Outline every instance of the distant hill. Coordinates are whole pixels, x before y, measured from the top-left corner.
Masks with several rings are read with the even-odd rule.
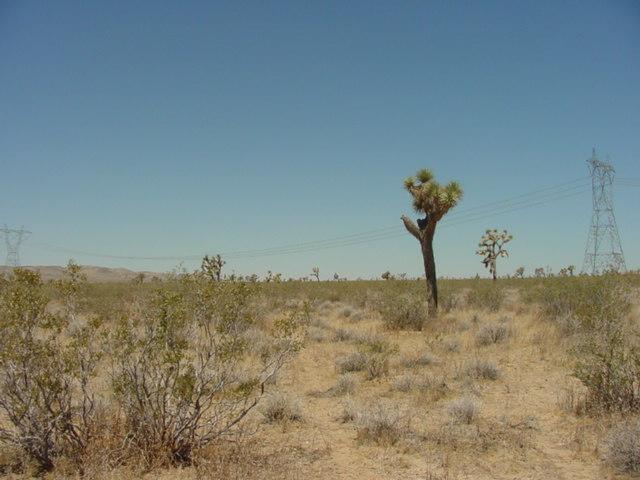
[[[130,281],[140,273],[145,273],[145,280],[148,280],[155,276],[161,278],[165,277],[167,273],[150,272],[146,271],[138,272],[123,268],[111,268],[95,266],[86,266],[82,265],[82,272],[86,275],[89,282],[117,282]],[[51,280],[55,280],[61,278],[63,273],[64,267],[60,266],[23,266],[22,268],[39,271],[44,281]],[[10,272],[13,268],[5,266],[0,266],[0,273],[3,274]]]

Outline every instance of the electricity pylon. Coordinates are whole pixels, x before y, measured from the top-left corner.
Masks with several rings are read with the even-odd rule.
[[[6,256],[6,265],[12,267],[17,267],[20,265],[19,248],[21,244],[31,232],[27,231],[22,227],[19,229],[9,229],[5,223],[4,228],[0,228],[0,232],[4,235],[7,253]]]
[[[626,268],[625,262],[614,213],[612,192],[615,170],[610,163],[599,160],[594,147],[591,158],[587,160],[589,166],[592,182],[592,201],[593,207],[591,223],[583,263],[582,272],[595,275],[609,271],[624,272]]]

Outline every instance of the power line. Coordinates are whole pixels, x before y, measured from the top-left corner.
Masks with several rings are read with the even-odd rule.
[[[396,232],[390,233],[383,233],[362,239],[356,239],[312,247],[294,248],[257,254],[233,255],[225,255],[229,259],[252,258],[309,252],[327,249],[356,245],[370,242],[395,238],[406,237],[407,232],[397,232],[398,228],[396,226]],[[524,209],[536,206],[553,201],[582,194],[587,192],[588,188],[581,189],[583,190],[538,201],[512,208],[502,209],[496,211],[489,214],[480,215],[462,220],[455,221],[443,221],[439,224],[439,228],[443,228],[450,227],[479,220],[483,220],[490,217]]]
[[[496,201],[459,211],[452,214],[440,223],[440,227],[452,226],[486,218],[488,216],[498,215],[535,206],[552,201],[584,193],[587,185],[585,177],[519,195],[500,201]],[[403,231],[399,232],[399,225],[394,225],[358,233],[325,239],[262,249],[221,252],[226,258],[250,258],[308,252],[325,249],[342,247],[401,237],[407,234]],[[44,243],[31,243],[35,246],[62,253],[112,259],[136,260],[173,261],[199,260],[203,255],[171,256],[129,256],[98,253],[64,248]]]

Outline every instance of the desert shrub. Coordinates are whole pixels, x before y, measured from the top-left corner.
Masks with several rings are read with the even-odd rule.
[[[358,416],[359,408],[357,404],[352,400],[348,400],[343,403],[342,409],[339,415],[338,420],[342,423],[347,423],[352,422],[356,420]]]
[[[16,268],[0,289],[0,409],[4,415],[0,427],[0,440],[21,450],[36,463],[41,471],[53,469],[53,458],[64,453],[69,454],[74,462],[82,462],[82,456],[93,430],[95,399],[89,384],[94,375],[99,356],[92,342],[99,326],[97,323],[83,321],[77,315],[80,293],[84,280],[77,265],[71,262],[66,269],[66,278],[55,285],[63,302],[62,310],[54,315],[46,311],[48,301],[39,273]]]
[[[390,288],[384,292],[377,304],[377,308],[381,315],[385,327],[391,330],[422,330],[424,324],[428,317],[425,299],[420,295],[416,293],[408,293],[396,290],[398,288]]]
[[[640,336],[637,328],[628,317],[631,293],[627,284],[627,277],[617,274],[607,274],[600,276],[589,276],[554,278],[547,278],[527,295],[527,300],[536,302],[541,306],[543,315],[557,324],[564,332],[572,334],[575,346],[572,350],[576,359],[574,374],[587,388],[585,408],[591,412],[601,410],[640,411],[640,394],[638,383],[640,376]]]
[[[354,339],[365,351],[372,353],[381,353],[392,354],[398,352],[398,346],[389,342],[384,336],[372,332],[358,333]]]
[[[352,353],[345,356],[339,357],[336,361],[336,369],[341,373],[356,372],[365,370],[368,359],[367,353],[361,351],[357,351]]]
[[[269,347],[261,349],[259,362],[248,362],[251,356],[243,335],[254,322],[248,307],[253,288],[241,282],[212,282],[195,275],[187,275],[182,280],[186,288],[176,291],[160,288],[137,310],[123,317],[108,337],[112,360],[111,369],[112,389],[123,416],[128,440],[148,460],[165,459],[172,463],[188,462],[194,450],[234,432],[248,413],[258,404],[267,382],[300,346],[300,318],[295,310],[274,321]]]
[[[636,420],[628,423],[612,430],[603,443],[603,458],[609,464],[620,471],[630,473],[640,473],[640,421]]]
[[[556,322],[565,332],[574,333],[588,331],[596,326],[602,318],[610,315],[610,308],[614,306],[614,312],[620,312],[628,307],[628,302],[624,297],[624,281],[622,276],[615,274],[608,274],[600,276],[590,276],[551,278],[547,278],[537,287],[528,291],[525,300],[529,302],[534,302],[541,306],[543,315],[547,318]]]
[[[437,401],[450,393],[450,389],[445,377],[442,375],[435,376],[427,375],[415,376],[413,388],[422,395],[418,398],[432,401],[430,402]]]
[[[337,380],[336,384],[331,388],[331,394],[335,396],[340,396],[354,393],[356,388],[358,384],[358,378],[355,374],[351,373],[346,373],[340,375]]]
[[[349,305],[345,305],[339,310],[338,314],[342,317],[347,319],[351,317],[358,311]]]
[[[366,376],[368,380],[376,379],[386,375],[389,370],[389,362],[388,355],[384,353],[372,353],[367,355],[367,359],[365,367]]]
[[[438,359],[431,352],[427,351],[424,351],[416,353],[410,354],[406,356],[401,359],[401,366],[408,368],[413,368],[432,365],[438,363]]]
[[[321,343],[319,342],[324,342],[328,340],[328,336],[326,332],[322,329],[317,327],[310,327],[307,331],[307,338],[311,341]]]
[[[587,408],[591,410],[603,409],[607,410],[634,411],[640,410],[640,393],[638,383],[640,376],[640,337],[637,326],[627,316],[629,308],[628,292],[620,286],[606,286],[599,292],[604,298],[594,298],[593,302],[596,306],[591,306],[586,309],[586,313],[580,308],[577,314],[583,332],[579,336],[574,352],[576,359],[574,374],[587,388]]]
[[[476,345],[485,346],[501,342],[510,336],[510,332],[508,327],[502,324],[484,324],[478,331],[475,336]]]
[[[324,329],[328,329],[330,328],[328,324],[325,319],[316,316],[312,316],[310,319],[309,325],[313,327]]]
[[[393,381],[391,386],[393,390],[403,392],[407,392],[411,390],[414,386],[416,380],[415,376],[411,375],[403,375],[396,377]]]
[[[448,288],[444,287],[439,288],[438,297],[438,307],[441,312],[446,313],[450,312],[454,310],[459,309],[463,307],[465,303],[458,290],[459,289]]]
[[[587,410],[587,405],[586,394],[573,386],[568,386],[563,389],[558,397],[558,406],[565,412],[573,414],[577,416],[581,416],[585,414]]]
[[[289,397],[281,392],[276,392],[269,395],[265,398],[264,404],[261,408],[261,412],[264,416],[266,421],[270,423],[285,421],[301,421],[302,419],[301,407],[298,401]]]
[[[459,352],[460,350],[460,342],[458,339],[454,338],[450,338],[443,340],[442,345],[443,349],[448,352]]]
[[[478,412],[478,405],[474,400],[468,397],[462,397],[452,401],[449,405],[449,414],[455,422],[460,423],[471,424]]]
[[[624,330],[622,319],[618,323],[612,322],[607,325],[597,329],[589,335],[584,337],[575,349],[575,353],[577,357],[574,374],[587,388],[587,408],[591,410],[603,409],[607,410],[634,411],[640,410],[640,392],[638,388],[638,380],[640,376],[640,351],[637,338]]]
[[[485,309],[491,311],[498,311],[501,307],[504,301],[505,297],[504,289],[500,286],[493,283],[485,282],[476,282],[467,295],[467,303],[472,307],[480,309]]]
[[[471,328],[471,324],[469,321],[463,320],[458,320],[456,324],[457,326],[458,331],[461,332],[467,331]]]
[[[410,433],[410,420],[408,415],[402,415],[398,407],[391,404],[378,402],[368,408],[362,410],[356,418],[357,428],[357,436],[360,441],[367,442],[372,442],[381,445],[394,445]]]
[[[346,342],[355,340],[357,337],[356,333],[352,330],[341,328],[339,328],[334,331],[333,336],[333,340],[337,342],[342,341]]]
[[[495,380],[499,377],[500,373],[499,369],[493,362],[485,360],[477,359],[467,364],[464,370],[464,374],[472,378],[481,379]]]

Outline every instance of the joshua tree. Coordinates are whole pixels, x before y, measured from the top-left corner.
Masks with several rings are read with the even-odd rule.
[[[575,266],[573,265],[569,265],[567,268],[567,270],[570,276],[573,276],[574,274]]]
[[[226,263],[219,254],[218,255],[212,256],[205,255],[202,261],[201,268],[202,272],[206,275],[212,280],[217,281],[221,281],[221,276],[222,268]]]
[[[525,270],[525,268],[521,266],[516,269],[514,276],[516,278],[523,278]]]
[[[453,181],[444,186],[436,182],[431,171],[427,169],[422,169],[417,172],[415,177],[410,177],[404,180],[404,187],[411,194],[414,211],[424,214],[424,218],[420,218],[415,222],[403,215],[401,218],[407,231],[413,235],[420,243],[423,259],[426,281],[429,310],[429,315],[435,315],[437,309],[438,299],[436,270],[433,247],[433,243],[437,222],[441,220],[443,216],[461,200],[463,193],[459,184]]]
[[[497,257],[508,257],[508,253],[504,247],[505,244],[512,240],[513,236],[508,234],[506,230],[500,231],[493,229],[488,229],[481,238],[476,253],[484,257],[482,261],[485,267],[489,269],[494,281],[497,279]]]
[[[535,277],[540,278],[545,277],[545,272],[544,268],[540,267],[539,267],[537,268],[536,268],[534,273]]]
[[[394,279],[394,276],[388,271],[385,272],[381,274],[381,278],[385,280],[389,280]]]
[[[334,281],[338,281],[340,279],[339,274],[335,273],[334,272],[333,279]]]
[[[320,281],[319,278],[319,266],[318,268],[317,266],[312,268],[312,276],[315,277],[318,282]]]

